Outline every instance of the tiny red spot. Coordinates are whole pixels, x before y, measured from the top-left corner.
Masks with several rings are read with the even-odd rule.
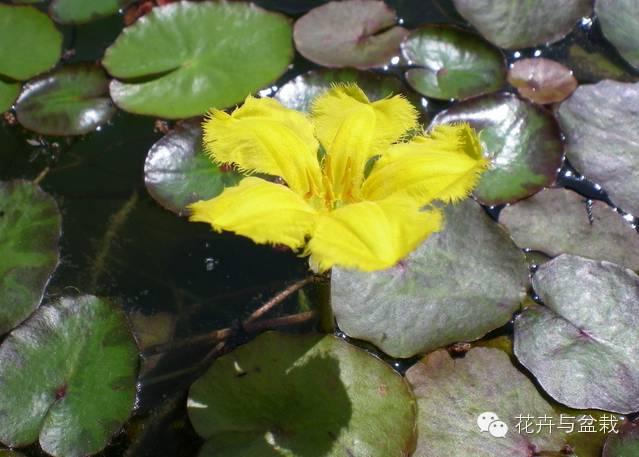
[[[60,400],[60,399],[64,398],[67,392],[67,385],[65,384],[60,385],[55,391],[55,396],[56,400]]]

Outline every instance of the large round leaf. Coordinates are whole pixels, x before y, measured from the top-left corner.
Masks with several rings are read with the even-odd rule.
[[[555,120],[542,108],[511,95],[503,94],[497,94],[478,97],[456,104],[439,114],[433,121],[433,125],[458,122],[467,122],[480,133],[480,137],[485,153],[491,160],[491,168],[483,174],[474,194],[481,203],[492,205],[513,202],[531,195],[553,183],[562,162],[563,146],[559,130]]]
[[[474,34],[453,27],[427,26],[411,32],[408,38],[402,45],[402,53],[409,62],[418,67],[409,69],[405,75],[408,82],[413,88],[422,94],[436,99],[466,98],[500,89],[505,81],[505,65],[503,56],[498,50],[482,40]]]
[[[137,349],[123,313],[109,302],[92,296],[82,296],[74,298],[62,298],[54,304],[42,306],[30,319],[10,334],[0,347],[0,440],[9,446],[23,446],[38,440],[45,452],[58,457],[81,457],[101,450],[126,421],[134,404],[136,389]]]
[[[622,413],[627,413],[639,410],[639,292],[639,275],[607,261],[597,261],[564,254],[541,266],[533,278],[534,289],[546,305],[530,307],[516,318],[514,352],[520,362],[530,370],[548,394],[563,404],[578,409],[593,408]]]
[[[181,118],[203,114],[210,108],[224,108],[242,101],[247,95],[272,82],[285,71],[293,56],[290,22],[284,16],[266,11],[245,2],[178,2],[156,8],[124,31],[106,52],[103,63],[110,73],[118,79],[111,82],[111,95],[118,106],[128,111],[171,118]]]
[[[626,61],[636,68],[639,68],[639,3],[635,0],[596,0],[595,5],[595,11],[604,35],[616,48]]]
[[[99,66],[85,65],[72,65],[63,67],[59,70],[30,81],[25,85],[16,103],[16,112],[19,122],[24,126],[39,133],[51,135],[80,135],[91,132],[98,126],[108,121],[115,111],[115,107],[108,95],[108,80],[103,70]]]
[[[639,456],[639,423],[627,421],[618,428],[619,434],[612,433],[609,435],[604,446],[602,457],[635,457]]]
[[[453,0],[455,6],[461,15],[480,31],[484,37],[499,47],[512,49],[528,47],[556,41],[564,37],[582,17],[591,15],[592,9],[592,0],[563,0],[559,2],[555,0],[510,0],[506,1],[484,0]]]
[[[12,6],[0,4],[0,43],[4,43],[0,47],[0,75],[4,75],[17,80],[24,80],[43,72],[54,66],[60,57],[62,44],[62,35],[47,15],[30,6]]]
[[[566,435],[560,431],[543,428],[537,434],[535,425],[527,431],[516,417],[530,416],[534,425],[539,417],[547,416],[557,421],[553,408],[542,397],[531,382],[513,366],[507,354],[498,349],[488,348],[473,348],[461,359],[453,359],[443,350],[434,352],[408,370],[406,375],[417,398],[418,410],[418,435],[417,448],[412,457],[529,457],[533,455],[559,456],[565,442]],[[503,438],[492,436],[489,430],[480,430],[478,418],[486,428],[490,427],[490,420],[498,421],[491,427],[508,428]],[[486,416],[485,422],[479,418]]]
[[[407,258],[391,269],[370,273],[364,273],[334,268],[332,274],[332,305],[339,326],[349,336],[370,341],[392,357],[406,357],[425,352],[459,341],[471,341],[508,322],[524,297],[528,280],[528,271],[524,256],[500,227],[491,220],[475,202],[469,200],[446,209],[445,229],[429,238]]]
[[[508,76],[508,82],[516,88],[521,96],[539,104],[546,104],[560,102],[571,94],[577,88],[577,82],[570,69],[559,63],[550,59],[542,58],[533,58],[529,59],[521,59],[513,63],[509,69]]]
[[[614,203],[626,211],[639,216],[639,130],[637,126],[639,99],[639,83],[623,83],[612,81],[603,81],[597,84],[580,86],[569,99],[562,103],[558,111],[558,118],[566,139],[566,153],[571,163],[582,174],[601,185]]]
[[[346,0],[338,2],[333,1],[312,10],[296,22],[294,33],[296,47],[303,56],[314,62],[327,67],[353,67],[362,69],[383,66],[389,62],[391,58],[399,53],[399,45],[409,32],[405,29],[395,25],[397,20],[395,12],[380,0]]]
[[[414,445],[415,403],[405,381],[387,365],[372,356],[334,336],[290,335],[269,332],[217,360],[208,372],[192,386],[188,401],[189,415],[196,431],[207,440],[199,457],[342,457],[346,456],[399,457],[410,455]]]
[[[4,112],[10,108],[17,97],[20,91],[20,82],[6,81],[0,79],[0,112]]]
[[[39,306],[45,288],[53,271],[58,263],[59,252],[58,245],[61,227],[61,218],[55,200],[36,185],[26,181],[0,182],[0,335],[7,332],[25,319]]]
[[[516,243],[521,247],[543,252],[552,256],[568,253],[600,260],[607,260],[635,270],[639,270],[639,235],[631,225],[618,213],[604,202],[594,200],[588,208],[585,198],[568,189],[546,189],[531,197],[504,208],[499,214],[499,222],[505,225]]]
[[[84,23],[107,16],[114,14],[123,6],[132,1],[130,0],[53,0],[50,5],[49,10],[51,15],[55,21],[64,24],[73,24]]]
[[[202,144],[202,133],[199,120],[185,122],[181,124],[162,138],[151,147],[147,156],[144,168],[145,182],[147,189],[154,199],[164,207],[180,215],[185,214],[187,205],[196,201],[210,199],[221,193],[225,187],[237,184],[243,175],[233,171],[223,171],[211,161],[203,151]]]

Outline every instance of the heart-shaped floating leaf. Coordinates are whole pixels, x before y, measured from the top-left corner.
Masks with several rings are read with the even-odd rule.
[[[639,456],[639,423],[629,421],[622,424],[618,429],[619,433],[617,434],[613,433],[609,435],[604,445],[602,457],[635,457]]]
[[[432,125],[460,122],[467,122],[480,133],[480,137],[485,153],[491,160],[491,168],[483,174],[474,194],[481,203],[492,205],[513,202],[533,194],[554,182],[562,162],[563,146],[556,121],[542,108],[511,95],[503,94],[481,96],[455,104],[435,117]]]
[[[608,260],[634,270],[639,270],[639,235],[631,225],[618,213],[604,202],[594,201],[588,206],[585,198],[572,191],[565,189],[545,189],[531,197],[504,208],[499,214],[499,222],[506,226],[517,245],[554,256],[564,253],[574,254],[599,260]]]
[[[639,130],[637,126],[639,99],[639,83],[623,83],[612,81],[603,81],[597,84],[580,86],[571,97],[562,103],[558,111],[558,119],[566,139],[566,154],[571,163],[584,175],[603,186],[612,201],[626,211],[639,216]]]
[[[564,37],[582,17],[590,16],[592,12],[592,0],[563,0],[559,3],[555,0],[537,0],[533,2],[522,0],[505,1],[483,0],[453,0],[458,12],[475,27],[489,41],[500,47],[511,49],[530,47],[556,41]]]
[[[45,288],[58,262],[59,254],[58,242],[61,229],[61,217],[55,200],[36,185],[27,181],[0,182],[0,335],[4,334],[24,320],[39,306]]]
[[[290,335],[269,332],[217,360],[208,372],[191,386],[188,402],[189,415],[197,433],[207,440],[199,457],[263,457],[268,456],[311,457],[376,456],[409,456],[414,446],[415,403],[406,382],[387,365],[376,358],[334,336]]]
[[[634,0],[597,0],[595,3],[595,12],[599,21],[603,34],[615,47],[626,61],[639,70],[639,4]]]
[[[552,60],[544,58],[532,58],[530,59],[521,59],[512,64],[508,73],[508,81],[512,86],[516,87],[521,96],[539,104],[546,104],[560,102],[571,94],[577,88],[577,82],[570,69]]]
[[[237,184],[242,177],[239,173],[232,171],[223,171],[211,161],[203,151],[202,146],[202,133],[199,120],[185,122],[181,124],[162,138],[151,147],[147,156],[144,168],[145,182],[147,189],[153,198],[164,207],[180,215],[185,214],[187,205],[196,201],[210,199],[220,194],[225,187]]]
[[[419,67],[409,69],[405,75],[408,82],[413,88],[422,94],[436,99],[466,98],[500,89],[505,81],[505,68],[504,59],[500,51],[482,40],[475,34],[451,27],[433,26],[426,26],[412,32],[408,38],[402,45],[402,54],[412,64]]]
[[[104,72],[100,67],[91,65],[72,65],[63,67],[59,70],[30,81],[25,85],[16,103],[16,112],[18,120],[21,124],[29,129],[42,134],[55,135],[80,135],[91,132],[98,126],[108,121],[115,112],[115,107],[108,95],[108,80]]]
[[[84,23],[107,16],[114,14],[123,6],[132,1],[130,0],[53,0],[50,5],[49,10],[52,17],[56,22],[63,24],[77,24]]]
[[[8,110],[16,99],[20,91],[20,82],[6,81],[0,78],[0,112]]]
[[[0,75],[4,75],[17,80],[24,80],[43,72],[54,66],[60,57],[62,44],[62,35],[47,15],[30,6],[12,6],[0,4],[0,43],[4,43],[0,48]]]
[[[338,2],[333,1],[312,10],[295,23],[294,38],[297,49],[306,58],[321,65],[329,67],[351,67],[363,69],[383,66],[389,62],[391,58],[399,53],[399,45],[409,32],[405,29],[395,25],[397,20],[395,12],[380,0],[346,0]]]
[[[639,283],[639,275],[607,261],[596,261],[576,256],[564,254],[541,266],[532,279],[534,288],[546,305],[530,307],[517,317],[515,324],[514,352],[521,363],[528,368],[547,392],[558,401],[568,406],[579,409],[592,408],[625,413],[639,410]]]
[[[29,320],[12,332],[0,346],[0,442],[12,446],[23,446],[38,440],[44,451],[57,457],[79,457],[98,452],[121,427],[128,417],[133,406],[136,392],[137,349],[123,313],[108,301],[91,296],[80,296],[73,298],[61,298],[57,303],[40,307]]]
[[[339,326],[349,336],[370,341],[393,357],[407,357],[460,341],[471,341],[508,322],[524,297],[528,281],[528,271],[524,256],[500,227],[491,220],[476,202],[469,200],[460,204],[446,208],[445,229],[429,238],[407,258],[391,269],[370,273],[364,273],[334,268],[332,273],[331,302]]]
[[[106,52],[103,63],[109,72],[118,79],[111,82],[111,95],[118,106],[127,111],[170,118],[183,118],[202,114],[211,108],[224,108],[242,101],[247,95],[272,82],[285,71],[293,56],[291,37],[291,26],[288,19],[279,14],[268,12],[245,2],[178,2],[156,8],[124,31]]]
[[[418,432],[417,448],[412,457],[525,457],[533,455],[559,455],[565,441],[565,433],[555,431],[549,432],[545,427],[537,434],[535,424],[528,431],[517,416],[531,416],[533,425],[539,417],[555,417],[553,408],[542,397],[531,382],[513,366],[507,354],[498,349],[488,348],[473,348],[461,359],[452,359],[446,351],[441,350],[430,354],[407,371],[406,376],[417,398],[418,412],[417,426]]]

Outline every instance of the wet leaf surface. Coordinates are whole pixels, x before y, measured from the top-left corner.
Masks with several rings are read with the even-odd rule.
[[[53,0],[50,5],[49,11],[53,19],[57,22],[63,24],[77,24],[84,23],[117,13],[120,8],[131,2],[131,0]]]
[[[205,2],[201,3],[179,2],[156,8],[125,30],[107,50],[103,62],[109,73],[118,79],[111,82],[110,93],[117,105],[125,110],[140,114],[154,115],[173,119],[200,115],[212,108],[224,108],[243,101],[246,96],[276,79],[285,71],[293,56],[290,21],[284,16],[266,11],[244,2],[222,3]]]
[[[596,0],[595,5],[595,12],[599,21],[603,34],[615,47],[624,59],[634,67],[639,69],[639,3],[633,0]]]
[[[405,75],[408,82],[413,88],[422,94],[433,98],[442,99],[465,98],[498,90],[503,86],[505,69],[504,59],[500,51],[480,39],[477,35],[453,27],[427,26],[413,31],[402,45],[402,55],[412,64],[419,67],[407,70]]]
[[[365,273],[334,268],[332,272],[331,301],[338,325],[348,336],[369,341],[393,357],[407,357],[432,350],[458,341],[472,341],[508,322],[524,297],[528,280],[528,272],[524,256],[500,227],[492,221],[476,203],[469,200],[446,209],[445,228],[442,232],[432,235],[415,251],[399,264],[391,269],[370,273]]]
[[[627,421],[619,427],[619,434],[610,434],[605,443],[602,457],[635,457],[639,456],[639,424],[636,422]]]
[[[93,296],[65,297],[52,304],[42,306],[24,324],[13,331],[0,346],[0,417],[0,441],[9,446],[23,446],[38,440],[43,450],[56,457],[79,457],[95,453],[102,449],[128,418],[134,403],[136,390],[137,349],[123,313],[111,303]]]
[[[538,392],[530,380],[513,366],[507,354],[498,349],[488,348],[473,348],[461,359],[452,359],[446,351],[440,350],[430,354],[407,371],[406,376],[417,398],[418,412],[417,428],[418,432],[417,448],[414,457],[438,457],[445,456],[466,457],[527,457],[533,455],[558,455],[565,441],[565,436],[562,432],[519,433],[517,429],[517,416],[528,415],[535,417],[549,416],[554,418],[554,410]],[[508,428],[505,437],[491,436],[490,427],[497,428],[503,425]],[[479,421],[488,430],[481,431]]]
[[[407,30],[396,25],[397,19],[394,11],[381,0],[346,0],[338,2],[333,1],[312,10],[295,22],[294,38],[297,49],[304,57],[318,64],[329,67],[353,67],[362,69],[385,66],[392,57],[399,54],[399,45],[408,34]]]
[[[58,262],[58,244],[61,228],[61,217],[55,200],[30,181],[18,181],[0,182],[0,335],[6,333],[25,319],[39,306],[46,286]]]
[[[16,112],[18,120],[23,126],[38,133],[52,135],[82,135],[90,132],[100,125],[108,121],[115,113],[116,109],[108,95],[108,80],[105,73],[100,67],[91,65],[69,65],[51,73],[32,80],[25,84],[16,104]]]
[[[60,57],[62,45],[62,35],[47,15],[30,6],[13,6],[0,4],[0,43],[4,43],[0,48],[0,74],[18,80],[25,80],[45,71],[54,66]]]
[[[636,329],[639,324],[639,275],[610,262],[591,260],[576,256],[564,254],[539,267],[533,278],[533,287],[546,306],[529,307],[515,319],[514,352],[518,359],[537,379],[544,390],[556,400],[570,407],[580,409],[592,408],[621,413],[627,413],[639,410],[639,335]]]
[[[518,246],[535,250],[554,256],[564,253],[573,254],[599,260],[607,260],[634,270],[639,270],[639,235],[629,222],[625,221],[622,216],[604,202],[592,201],[589,217],[587,200],[575,192],[565,189],[546,189],[531,197],[504,208],[500,213],[499,220],[508,230]]]
[[[13,103],[16,99],[20,91],[20,83],[16,82],[12,82],[4,81],[0,78],[0,112],[10,109]]]
[[[485,155],[491,159],[491,168],[483,174],[474,194],[481,203],[492,205],[513,202],[533,194],[553,183],[562,162],[563,146],[557,124],[551,115],[542,108],[508,94],[495,94],[482,96],[455,104],[435,117],[432,125],[460,122],[467,122],[479,132]]]
[[[639,83],[623,83],[612,81],[603,81],[597,84],[580,86],[571,97],[562,103],[558,111],[558,119],[566,139],[566,154],[572,165],[581,173],[604,188],[612,202],[628,212],[639,215],[639,129],[637,129],[637,117],[639,113]]]
[[[164,207],[180,215],[187,214],[187,205],[196,201],[210,199],[220,194],[225,187],[237,184],[243,176],[235,171],[224,171],[214,164],[203,151],[202,144],[202,133],[199,120],[184,122],[155,143],[151,148],[146,159],[144,168],[145,182],[147,189],[154,199]]]
[[[538,0],[533,2],[524,0],[506,1],[480,0],[453,0],[458,12],[476,28],[489,41],[502,48],[513,49],[530,47],[556,41],[564,37],[582,17],[590,16],[592,12],[592,2],[588,0],[566,0],[559,2],[552,0]]]
[[[577,81],[573,75],[571,70],[557,62],[546,58],[534,58],[530,59],[521,59],[512,64],[508,73],[508,81],[512,86],[516,87],[521,96],[539,104],[548,104],[562,101],[572,93],[577,87]]]
[[[205,375],[192,385],[188,402],[189,416],[198,434],[208,440],[199,455],[203,457],[263,457],[267,456],[340,457],[347,455],[394,456],[409,455],[414,445],[415,406],[413,397],[405,381],[387,365],[378,359],[332,335],[291,335],[269,332],[217,360]]]

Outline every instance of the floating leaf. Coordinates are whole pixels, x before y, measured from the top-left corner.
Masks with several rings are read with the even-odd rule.
[[[491,168],[483,174],[474,194],[481,203],[492,205],[513,202],[531,195],[553,183],[562,162],[563,146],[558,127],[553,117],[540,107],[506,94],[493,94],[479,97],[455,104],[435,117],[432,125],[460,122],[469,122],[472,127],[481,132],[480,137],[485,153],[492,160]]]
[[[623,220],[620,214],[603,202],[593,201],[589,210],[586,204],[586,199],[572,191],[564,189],[546,189],[531,197],[505,208],[500,212],[499,221],[506,226],[517,245],[554,256],[564,253],[574,254],[599,260],[608,260],[634,270],[639,270],[639,235],[629,223]]]
[[[4,43],[0,48],[0,74],[18,80],[25,80],[45,71],[54,66],[60,57],[62,45],[62,35],[47,15],[30,6],[12,6],[0,4],[0,43]]]
[[[488,348],[473,348],[461,359],[452,359],[444,349],[430,354],[407,371],[406,376],[417,398],[418,412],[417,427],[418,437],[416,450],[412,457],[524,457],[534,455],[559,455],[565,441],[565,433],[555,430],[550,434],[545,428],[539,433],[526,433],[520,425],[521,433],[517,430],[518,416],[530,415],[535,419],[545,416],[554,417],[554,410],[542,397],[531,382],[513,366],[507,354],[498,349]],[[507,430],[502,438],[491,436],[490,426]]]
[[[20,82],[10,82],[0,79],[0,112],[8,110],[16,99],[20,91]]]
[[[25,457],[23,453],[22,455],[21,453],[9,450],[0,450],[0,457]]]
[[[533,278],[534,289],[546,305],[527,308],[515,321],[514,352],[520,362],[532,372],[546,392],[558,401],[573,408],[582,409],[591,408],[626,413],[639,410],[639,334],[636,329],[639,324],[639,275],[607,261],[597,261],[564,254],[539,267]]]
[[[508,73],[508,81],[512,86],[516,87],[521,96],[539,104],[546,104],[560,102],[571,94],[577,88],[577,82],[570,69],[552,60],[544,58],[532,58],[530,59],[521,59],[512,64]]]
[[[521,0],[505,1],[483,0],[453,0],[458,12],[475,27],[489,41],[500,47],[511,49],[530,47],[556,41],[564,37],[582,17],[590,16],[592,12],[592,0],[564,0],[560,2],[553,0],[543,0],[531,1]]]
[[[602,457],[635,457],[639,456],[639,424],[636,422],[631,422],[629,421],[622,424],[618,434],[613,433],[609,434],[604,446]]]
[[[567,66],[572,69],[574,76],[582,83],[586,82],[595,83],[605,79],[612,79],[625,82],[630,82],[637,81],[639,77],[633,75],[611,58],[612,56],[597,49],[590,49],[575,43],[569,47],[567,56],[564,61]]]
[[[200,452],[199,457],[247,457],[284,456],[292,457],[403,456],[410,455],[414,445],[415,404],[413,398],[404,380],[388,366],[374,357],[334,336],[290,335],[269,332],[217,360],[208,372],[191,386],[188,404],[190,418],[197,432],[208,441]]]
[[[112,98],[122,109],[141,114],[161,116],[167,118],[181,118],[203,114],[210,108],[224,108],[243,101],[246,96],[278,78],[286,69],[293,56],[290,22],[284,16],[266,11],[245,2],[177,2],[156,8],[125,30],[107,50],[103,62],[108,71],[119,80],[112,81],[110,89]]]
[[[237,184],[243,175],[233,171],[224,171],[214,164],[202,150],[202,132],[200,126],[200,122],[196,120],[184,122],[155,143],[150,149],[144,166],[145,182],[147,189],[153,198],[164,207],[180,215],[185,215],[187,205],[196,201],[210,199],[221,193],[225,187]]]
[[[500,52],[474,34],[453,27],[427,26],[411,32],[410,36],[402,45],[402,53],[409,62],[419,67],[409,69],[405,75],[408,82],[413,88],[422,94],[436,99],[466,98],[500,89],[505,81],[505,71],[504,58]]]
[[[596,0],[595,5],[595,12],[599,21],[603,34],[615,47],[626,61],[639,70],[639,4],[634,0]]]
[[[639,129],[637,129],[637,106],[639,106],[639,83],[623,83],[612,81],[603,81],[597,84],[580,86],[571,97],[561,104],[558,113],[558,119],[566,139],[566,154],[571,163],[581,173],[602,186],[612,201],[626,211],[639,216]]]
[[[53,72],[30,81],[25,85],[16,103],[16,112],[18,120],[21,124],[29,129],[42,134],[53,135],[81,135],[91,132],[98,126],[108,121],[115,112],[115,108],[108,94],[108,80],[104,72],[100,67],[91,65],[70,65]]]
[[[45,288],[58,262],[58,244],[61,228],[61,218],[55,200],[36,185],[27,181],[0,182],[0,335],[4,334],[24,320],[39,306]]]
[[[40,307],[28,321],[11,333],[0,346],[0,442],[13,447],[26,445],[38,440],[45,452],[57,457],[79,457],[95,453],[102,449],[128,418],[135,400],[136,386],[137,349],[123,313],[109,302],[92,296],[81,296],[73,298],[62,298],[54,304]]]
[[[56,22],[63,24],[78,24],[87,22],[117,13],[120,8],[131,2],[131,0],[53,0],[50,5],[49,10],[52,17]]]
[[[332,272],[332,306],[340,329],[350,336],[371,342],[393,357],[407,357],[460,341],[471,341],[508,322],[524,297],[528,280],[528,272],[524,257],[501,228],[488,217],[480,206],[469,200],[457,205],[446,208],[445,230],[432,236],[407,258],[391,269],[370,273],[365,273],[334,268]]]
[[[353,67],[362,69],[385,66],[391,58],[399,53],[399,45],[409,32],[405,29],[395,25],[397,21],[395,13],[381,0],[346,0],[330,2],[314,9],[302,17],[295,23],[294,38],[297,49],[306,58],[321,65],[329,67]]]

